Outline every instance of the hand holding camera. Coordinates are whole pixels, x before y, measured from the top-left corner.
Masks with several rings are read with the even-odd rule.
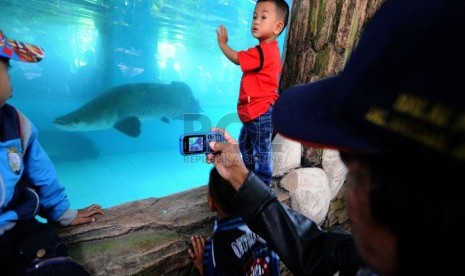
[[[209,144],[211,141],[216,142],[226,142],[222,133],[218,131],[216,132],[211,132],[204,134],[186,134],[180,136],[180,152],[182,155],[203,154],[210,153],[211,151]]]
[[[222,177],[224,178],[237,190],[241,187],[247,177],[249,172],[242,160],[237,141],[224,130],[219,128],[212,128],[210,133],[202,134],[185,134],[180,136],[180,153],[183,155],[207,154],[207,163],[213,163]],[[215,149],[210,149],[210,142],[216,142],[211,146]]]

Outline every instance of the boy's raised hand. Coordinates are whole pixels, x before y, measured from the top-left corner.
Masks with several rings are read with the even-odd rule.
[[[222,25],[220,25],[216,31],[217,35],[218,44],[221,50],[226,57],[232,62],[237,65],[239,65],[238,54],[235,50],[228,46],[228,38],[227,29]]]
[[[217,32],[217,36],[218,44],[221,45],[227,44],[228,40],[228,38],[227,29],[222,25],[220,25],[216,31]]]

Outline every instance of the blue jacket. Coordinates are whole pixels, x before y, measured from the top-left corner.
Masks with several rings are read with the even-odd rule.
[[[64,191],[58,180],[55,168],[48,156],[39,143],[37,130],[23,114],[11,105],[5,104],[0,110],[0,235],[14,226],[18,220],[25,220],[33,218],[37,212],[43,217],[52,222],[58,222],[63,225],[69,225],[77,214],[77,210],[69,210],[70,204]]]

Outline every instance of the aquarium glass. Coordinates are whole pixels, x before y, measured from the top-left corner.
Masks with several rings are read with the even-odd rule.
[[[250,29],[255,1],[247,0],[52,0],[30,0],[26,1],[2,0],[0,4],[0,27],[8,37],[40,46],[45,50],[45,59],[35,64],[12,61],[10,73],[14,96],[7,102],[19,108],[32,121],[39,132],[39,141],[55,165],[60,182],[64,186],[73,207],[80,208],[96,202],[108,208],[123,203],[151,197],[161,197],[206,185],[211,164],[206,164],[204,155],[182,156],[179,151],[179,136],[186,132],[206,132],[213,126],[223,127],[237,138],[241,124],[236,113],[236,107],[241,76],[241,69],[224,57],[217,44],[216,30],[220,24],[227,27],[230,46],[239,51],[257,45]],[[90,114],[104,118],[99,124],[73,127],[59,126],[54,120],[118,89],[132,91],[127,95],[115,98],[100,99]],[[147,113],[157,114],[156,118],[130,117],[123,122],[114,122],[112,118],[128,111],[120,108],[123,101],[130,108],[143,109]],[[194,102],[198,103],[199,114],[188,114],[189,121],[179,116],[179,112],[196,110]],[[285,32],[278,39],[280,50],[284,50]],[[131,127],[136,123],[140,121],[140,133],[135,133]],[[145,97],[143,93],[159,93],[157,97]]]

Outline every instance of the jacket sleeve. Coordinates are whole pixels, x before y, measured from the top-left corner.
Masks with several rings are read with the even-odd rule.
[[[308,218],[282,204],[268,186],[263,183],[254,173],[250,172],[242,187],[238,190],[232,202],[249,227],[255,232],[264,238],[277,253],[283,262],[294,275],[333,275],[339,271],[339,275],[355,275],[357,271],[363,264],[356,250],[351,234],[340,229],[325,231],[321,230],[318,225]]]
[[[37,130],[31,123],[31,133],[27,143],[27,147],[24,156],[24,175],[29,184],[37,191],[40,201],[39,213],[42,216],[53,222],[58,222],[63,225],[69,225],[77,214],[77,211],[69,209],[70,203],[68,199],[63,186],[61,186],[58,180],[55,167],[38,141]]]

